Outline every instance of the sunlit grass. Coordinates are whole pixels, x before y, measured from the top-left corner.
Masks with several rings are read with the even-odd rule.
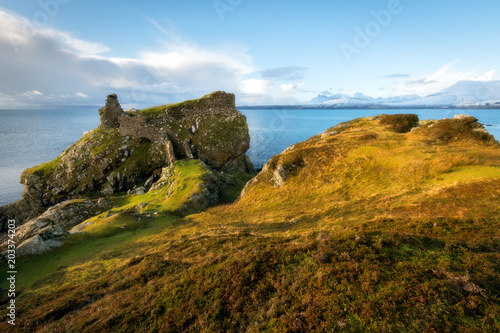
[[[46,255],[33,258],[19,265],[20,305],[23,309],[19,327],[23,330],[92,332],[97,331],[182,332],[194,331],[219,332],[257,331],[280,332],[325,332],[340,331],[367,332],[498,331],[500,327],[500,185],[500,149],[484,137],[466,132],[463,139],[448,136],[457,128],[461,134],[465,127],[425,127],[411,133],[395,133],[391,123],[360,118],[331,137],[316,136],[298,145],[294,151],[273,158],[268,171],[261,174],[242,198],[232,204],[224,204],[184,218],[174,218],[167,213],[176,207],[162,191],[118,198],[112,211],[95,218],[84,229],[86,233],[69,237],[67,246]],[[194,162],[179,162],[178,177],[184,183],[171,198],[182,201],[197,189],[190,186],[199,180],[204,171]],[[275,186],[272,173],[278,164],[286,165],[289,173],[283,186]]]

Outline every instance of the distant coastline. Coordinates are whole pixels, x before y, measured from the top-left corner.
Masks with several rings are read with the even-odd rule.
[[[347,106],[323,105],[319,104],[319,105],[253,105],[243,105],[237,106],[237,109],[286,109],[311,110],[315,110],[319,109],[324,110],[362,110],[366,109],[373,110],[385,110],[383,109],[392,110],[398,109],[407,110],[412,110],[416,109],[423,110],[430,110],[434,109],[445,110],[467,110],[476,109],[481,110],[483,109],[500,110],[500,104],[485,106],[446,106],[441,107],[431,106],[389,106],[371,105]]]

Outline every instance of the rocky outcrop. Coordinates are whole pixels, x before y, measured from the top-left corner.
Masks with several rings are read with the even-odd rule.
[[[386,125],[393,131],[399,133],[406,133],[411,131],[415,127],[419,125],[419,119],[417,115],[413,114],[397,114],[393,115],[381,115],[373,118],[378,119],[380,124]]]
[[[16,251],[17,256],[32,255],[38,255],[52,250],[65,244],[61,241],[51,237],[56,237],[51,233],[49,234],[45,233],[43,234],[34,236],[26,241],[17,248]]]
[[[202,175],[200,179],[193,179],[191,185],[195,187],[181,205],[175,208],[172,213],[183,216],[192,213],[201,211],[219,202],[221,181],[202,161],[193,161],[197,170],[197,173]],[[166,192],[166,197],[169,198],[177,194],[178,191],[186,186],[181,184],[183,181],[183,177],[180,173],[182,172],[180,167],[176,164],[167,167],[162,170],[161,178],[150,188],[149,193],[153,193],[159,190]]]
[[[479,123],[477,118],[466,115],[457,115],[450,119],[444,119],[437,121],[427,123],[417,128],[417,132],[426,136],[430,140],[435,140],[444,143],[451,143],[455,141],[465,141],[469,140],[489,145],[496,145],[497,142],[493,136],[489,134],[487,130],[484,128],[483,124]]]
[[[113,95],[108,95],[105,107],[101,108],[99,112],[101,119],[101,127],[105,129],[119,128],[120,125],[119,120],[120,116],[123,114],[123,110],[120,105],[116,94],[111,94]]]
[[[310,155],[316,156],[317,151],[326,147],[334,147],[343,140],[354,146],[368,145],[372,140],[376,140],[380,137],[380,133],[384,133],[382,137],[396,133],[403,138],[407,135],[414,140],[422,140],[422,144],[429,145],[438,145],[460,143],[469,143],[484,146],[498,146],[498,143],[493,136],[488,133],[476,118],[466,115],[456,115],[451,119],[431,120],[419,121],[418,115],[410,114],[403,114],[387,115],[383,114],[375,117],[361,118],[338,124],[319,135],[313,137],[308,140],[289,147],[280,154],[273,157],[265,164],[259,174],[247,183],[239,198],[247,196],[260,184],[271,185],[276,188],[284,187],[307,165],[303,160]],[[313,158],[309,163],[309,169],[319,161]]]
[[[200,159],[210,167],[217,169],[234,169],[236,160],[236,168],[253,169],[243,157],[249,148],[250,140],[245,116],[235,109],[235,95],[219,91],[205,96],[199,99],[142,110],[141,112],[123,112],[115,95],[108,96],[106,106],[99,111],[101,116],[101,127],[107,129],[118,129],[121,136],[127,136],[138,139],[144,139],[154,142],[161,142],[167,146],[172,146],[174,154],[177,159],[192,158]],[[170,161],[174,157],[170,154]]]
[[[66,230],[68,230],[89,218],[100,214],[112,208],[112,203],[110,199],[104,198],[95,200],[85,199],[77,199],[65,201],[49,208],[49,209],[32,221],[37,221],[59,226]],[[23,237],[23,230],[26,230],[26,226],[33,222],[31,221],[26,224],[21,226],[18,231],[18,237],[27,238]]]
[[[199,99],[132,112],[123,111],[116,95],[108,95],[105,106],[99,110],[101,125],[70,147],[54,160],[36,167],[25,170],[20,178],[25,187],[21,200],[11,205],[0,207],[0,231],[5,231],[5,224],[8,219],[15,219],[19,225],[39,216],[51,207],[65,201],[75,199],[85,200],[88,196],[97,197],[105,197],[117,193],[131,193],[138,194],[147,192],[162,175],[162,169],[169,166],[182,159],[199,159],[210,169],[231,173],[243,172],[248,173],[253,172],[253,166],[246,154],[250,143],[250,139],[245,116],[235,109],[235,95],[222,92],[215,92]],[[74,217],[66,216],[57,225],[62,223],[73,224]],[[96,213],[90,208],[94,203],[88,205],[90,214]],[[209,191],[215,191],[215,187],[209,185]],[[50,213],[54,217],[55,206]]]
[[[60,246],[64,244],[60,239],[69,233],[69,230],[87,219],[100,214],[108,210],[112,207],[112,202],[107,198],[102,198],[97,200],[83,199],[68,200],[58,204],[50,208],[41,215],[19,226],[16,231],[16,242],[19,244],[17,254],[20,256],[28,254],[39,254]],[[7,243],[0,244],[0,248],[7,248]]]

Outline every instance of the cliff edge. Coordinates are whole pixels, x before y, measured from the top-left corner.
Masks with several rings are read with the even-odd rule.
[[[81,215],[80,221],[90,217],[88,213],[82,214],[81,204],[68,205],[70,200],[96,201],[110,196],[140,194],[147,193],[165,174],[165,169],[174,166],[177,161],[188,160],[199,160],[198,168],[214,175],[209,182],[210,193],[205,193],[210,197],[205,206],[216,203],[220,198],[221,188],[253,173],[253,165],[245,153],[249,149],[250,139],[245,116],[235,109],[235,95],[219,91],[198,99],[131,112],[123,111],[116,95],[108,95],[105,106],[99,110],[102,122],[98,128],[90,132],[52,161],[26,170],[22,173],[21,182],[25,187],[22,199],[15,203],[0,208],[1,231],[5,231],[5,224],[8,219],[15,219],[18,225],[28,222],[54,206],[63,203],[73,211],[72,215]],[[92,209],[92,214],[98,214],[110,208],[109,204],[99,209]]]

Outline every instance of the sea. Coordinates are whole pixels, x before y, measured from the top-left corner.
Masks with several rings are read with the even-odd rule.
[[[97,108],[89,109],[0,110],[0,206],[19,200],[24,188],[19,182],[22,171],[30,167],[52,160],[58,156],[67,148],[82,137],[84,133],[97,127],[100,122]],[[280,153],[289,146],[321,133],[339,123],[362,117],[374,116],[383,113],[387,114],[410,113],[417,114],[420,119],[435,119],[450,118],[457,114],[465,114],[476,117],[496,139],[500,141],[500,110],[490,109],[455,110],[449,109],[393,109],[387,110],[361,109],[357,110],[291,109],[244,109],[240,111],[247,117],[251,140],[251,146],[247,154],[258,169],[273,156]]]

